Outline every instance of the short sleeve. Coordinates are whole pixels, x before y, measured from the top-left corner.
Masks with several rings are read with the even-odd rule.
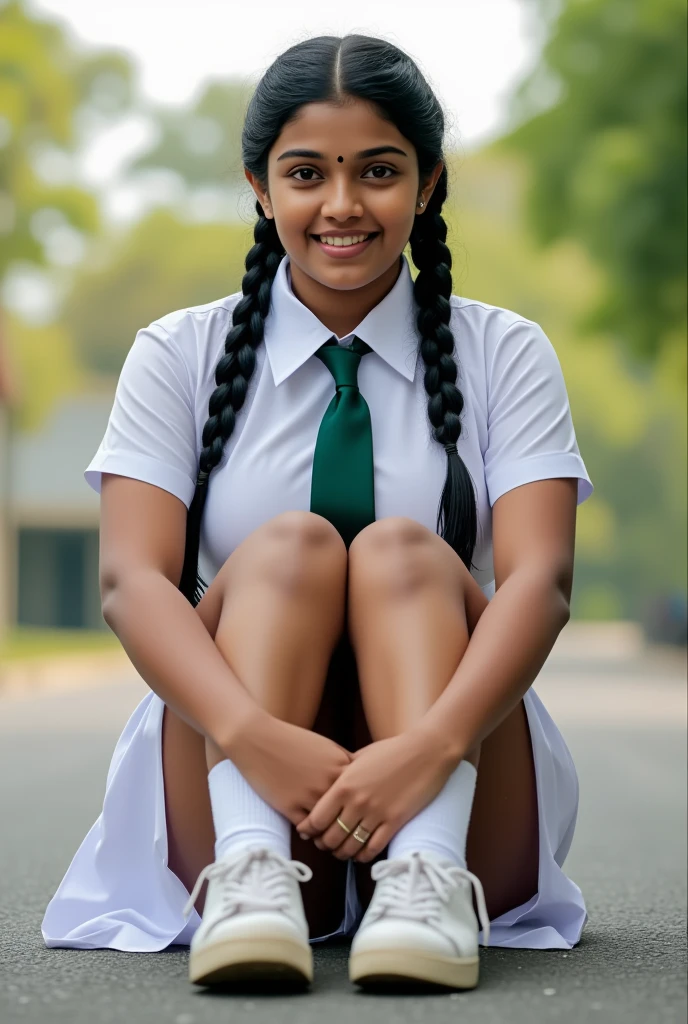
[[[126,476],[153,484],[175,495],[189,508],[194,493],[197,470],[195,404],[185,346],[171,337],[160,324],[155,323],[138,331],[121,371],[107,428],[99,448],[84,474],[86,482],[99,494],[103,472]]]
[[[491,508],[502,494],[513,488],[536,480],[563,477],[578,478],[577,505],[592,495],[593,487],[577,444],[563,372],[553,345],[540,327],[535,322],[523,320],[511,324],[492,348],[486,345],[488,443],[484,456],[485,480]]]

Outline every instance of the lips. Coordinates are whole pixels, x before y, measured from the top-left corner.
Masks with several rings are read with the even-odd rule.
[[[326,233],[318,234],[312,234],[311,237],[316,241],[324,245],[329,244],[321,240],[328,237],[336,238],[353,237],[357,235],[365,234],[364,242],[370,241],[377,236],[380,232],[370,232],[366,233],[362,232],[351,232],[348,236],[328,235]],[[342,248],[346,246],[338,246]],[[362,243],[354,243],[357,244],[364,244]]]
[[[345,245],[330,245],[321,241],[319,236],[312,236],[321,250],[323,254],[334,260],[351,259],[363,254],[380,232],[373,232],[363,241],[358,243]]]

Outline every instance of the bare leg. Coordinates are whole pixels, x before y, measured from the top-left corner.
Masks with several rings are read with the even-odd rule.
[[[253,532],[230,556],[196,609],[222,653],[244,685],[271,714],[328,736],[334,725],[327,706],[321,707],[331,654],[344,627],[347,561],[344,544],[335,529],[320,516],[294,511],[276,517]],[[190,890],[201,868],[214,859],[214,837],[207,782],[208,767],[225,756],[208,741],[166,707],[163,725],[163,750],[170,867]],[[333,930],[340,923],[346,865],[300,840],[292,826],[292,855],[313,867],[315,878],[301,891],[312,934],[317,935]]]
[[[457,555],[441,538],[413,520],[391,516],[369,526],[356,536],[349,550],[349,630],[356,655],[362,703],[372,739],[396,735],[410,727],[432,705],[452,677],[466,649],[470,634],[489,601]],[[482,880],[491,918],[529,899],[537,889],[538,857],[538,825],[536,790],[530,735],[522,702],[468,759],[480,767],[467,844],[468,865]],[[369,879],[369,865],[356,865],[357,876],[362,878],[362,900],[367,904],[373,889]]]

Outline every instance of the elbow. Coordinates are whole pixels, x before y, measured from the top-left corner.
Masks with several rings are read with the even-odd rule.
[[[115,623],[114,625],[116,599],[118,592],[118,588],[116,584],[109,584],[106,586],[101,585],[101,613],[104,620],[111,630],[116,633]]]
[[[571,617],[570,601],[571,587],[570,579],[559,576],[549,582],[550,587],[554,602],[559,607],[561,622],[560,629],[563,629]]]
[[[108,572],[102,572],[100,580],[101,613],[104,620],[113,632],[117,633],[118,610],[122,602],[122,592],[129,589],[129,577],[120,573]]]
[[[118,623],[121,623],[123,614],[127,614],[130,608],[139,608],[148,601],[156,599],[158,582],[162,579],[169,583],[169,577],[147,566],[113,572],[102,571],[100,579],[101,613],[104,620],[114,633],[118,635]]]
[[[551,608],[555,610],[560,623],[559,630],[563,629],[571,617],[570,599],[571,589],[571,579],[566,573],[553,573],[546,568],[544,571],[537,573],[538,581],[538,586],[548,597],[548,602]]]

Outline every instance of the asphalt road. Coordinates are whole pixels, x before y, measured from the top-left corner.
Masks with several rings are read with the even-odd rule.
[[[131,710],[146,692],[140,680],[61,693],[0,696],[0,1019],[4,1022],[102,1024],[127,1020],[137,1024],[202,1024],[231,1019],[234,1024],[303,1024],[351,1022],[395,1024],[460,1020],[462,1024],[521,1024],[550,1021],[638,1024],[686,1024],[686,728],[684,664],[674,658],[586,659],[581,655],[547,665],[535,687],[567,738],[580,774],[581,798],[578,827],[566,868],[585,893],[591,918],[579,946],[571,951],[483,950],[480,986],[473,993],[366,995],[350,985],[346,976],[347,944],[315,948],[315,981],[310,992],[290,995],[220,994],[190,986],[187,976],[188,949],[178,946],[156,954],[46,949],[39,930],[43,912],[79,843],[101,809],[107,769],[114,744]]]

